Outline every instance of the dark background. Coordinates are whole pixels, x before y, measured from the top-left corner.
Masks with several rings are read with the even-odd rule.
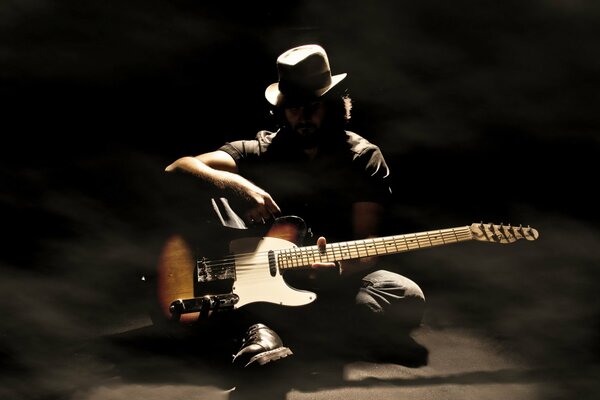
[[[61,393],[94,381],[92,373],[60,376],[51,380],[42,371],[61,364],[63,350],[75,341],[130,328],[144,314],[138,294],[139,277],[153,265],[165,230],[180,214],[168,210],[162,169],[177,157],[213,150],[227,140],[253,137],[258,129],[271,128],[263,92],[277,77],[275,58],[294,45],[317,42],[327,49],[334,73],[347,72],[346,86],[355,101],[351,128],[381,146],[393,172],[395,198],[387,229],[394,234],[488,221],[530,224],[540,230],[539,242],[496,248],[472,244],[394,258],[404,272],[420,283],[431,301],[428,323],[434,326],[464,326],[483,331],[510,349],[533,360],[579,370],[569,389],[580,395],[593,394],[597,371],[599,312],[597,289],[600,244],[595,193],[600,121],[598,114],[600,8],[594,1],[402,1],[391,3],[300,1],[243,3],[170,0],[84,2],[80,1],[4,1],[0,6],[0,89],[3,97],[0,217],[3,227],[2,266],[3,315],[0,350],[11,396]],[[34,384],[23,383],[22,376],[30,377]],[[557,396],[568,392],[557,388]]]

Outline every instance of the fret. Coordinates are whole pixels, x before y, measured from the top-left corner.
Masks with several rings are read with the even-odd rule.
[[[399,252],[402,252],[409,251],[409,248],[404,235],[400,235],[395,238],[396,245],[397,247],[399,243],[400,245],[400,246],[404,245],[404,249],[399,249]],[[403,241],[403,243],[401,242],[399,241]]]
[[[286,249],[284,254],[285,254],[286,263],[286,267],[284,268],[289,268],[293,267],[293,265],[291,255],[291,249]]]
[[[439,241],[440,240],[439,231],[435,232],[430,233],[429,238],[432,246],[436,246],[440,244]]]
[[[335,244],[332,244],[333,253],[334,257],[334,260],[339,260],[344,258],[341,257],[342,255],[340,246],[341,245],[333,243]],[[339,257],[337,256],[336,255],[336,246],[340,255]]]
[[[431,247],[433,247],[433,242],[432,244],[431,238],[429,233],[426,233],[427,238]]]
[[[280,270],[285,269],[284,262],[285,264],[285,258],[284,253],[285,255],[285,248],[284,250],[280,250],[278,253],[278,267]]]
[[[386,252],[386,254],[397,252],[397,247],[394,240],[393,239],[389,239],[385,241],[386,247],[385,246]],[[392,250],[388,248],[391,247],[393,246]]]
[[[399,251],[398,246],[396,238],[393,238],[392,241],[394,245],[397,252],[401,251],[400,250]]]
[[[362,245],[366,254],[367,257],[370,256],[367,245],[366,246],[366,241],[364,240],[362,240]]]
[[[299,248],[294,250],[294,256],[296,264],[296,267],[300,267],[302,265],[302,261],[301,257],[302,253],[301,252],[301,248]],[[300,255],[300,261],[298,258]]]
[[[375,255],[377,255],[379,254],[377,250],[377,244],[375,240],[376,239],[368,239],[370,242],[371,243],[370,246],[375,253]]]
[[[357,257],[360,258],[360,250],[358,246],[358,241],[353,241],[352,244],[353,242],[355,249],[356,247]]]
[[[418,238],[417,238],[416,234],[411,235],[414,236],[414,239],[411,239],[410,242],[411,244],[415,243],[416,240],[416,245],[417,247],[415,248],[420,248],[420,246],[418,242]],[[410,248],[413,249],[413,247]]]
[[[456,242],[460,242],[459,241],[458,237],[454,228],[452,228],[452,231],[456,239]]]
[[[319,257],[319,262],[323,263],[323,252],[318,249],[317,250]]]
[[[351,259],[353,258],[351,254],[350,249],[348,243],[349,242],[344,242],[346,243],[341,243],[341,245],[345,245],[346,248],[345,253],[345,257],[343,258],[344,260]]]
[[[316,246],[310,246],[286,249],[279,252],[277,258],[279,267],[283,269],[306,267],[314,263],[334,262],[344,260],[405,252],[413,250],[426,248],[464,241],[473,239],[469,226],[422,232],[378,238],[373,238],[327,244],[324,252]]]
[[[327,246],[329,250],[327,253],[328,253],[328,258],[327,262],[332,262],[331,260],[332,258],[334,262],[336,258],[335,251],[335,249],[334,244],[328,244]]]
[[[422,241],[426,239],[427,239],[427,235],[419,234],[415,234],[416,238],[417,236],[417,240],[419,247],[419,248],[426,247],[430,247],[425,243],[426,244],[422,244]]]
[[[315,251],[317,249],[313,249],[314,246],[312,246],[310,252],[311,257],[312,255],[313,263],[316,263],[317,262],[315,254],[315,252],[319,252],[317,251],[319,250]]]
[[[287,267],[284,265],[286,261],[285,256],[285,249],[284,251],[280,251],[278,254],[278,265],[279,269],[284,269]]]
[[[444,238],[444,236],[442,232],[442,230],[437,231],[439,232],[441,240],[442,240],[442,244],[446,244],[446,242]]]
[[[289,253],[290,261],[290,265],[294,267],[297,266],[297,259],[296,248],[292,248],[294,249],[290,249],[290,255]]]
[[[310,265],[310,254],[307,247],[303,247],[301,251],[302,253],[302,260],[305,266],[306,265]],[[306,263],[304,263],[304,259],[306,258]]]
[[[298,268],[299,267],[303,265],[304,265],[304,251],[303,247],[299,247],[301,248],[298,248],[297,252],[299,256]],[[298,256],[296,259],[298,260]]]

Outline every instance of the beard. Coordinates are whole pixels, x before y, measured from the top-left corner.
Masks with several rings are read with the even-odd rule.
[[[293,130],[295,134],[301,145],[304,149],[311,148],[318,146],[320,138],[320,129],[315,124],[309,123],[299,123]]]

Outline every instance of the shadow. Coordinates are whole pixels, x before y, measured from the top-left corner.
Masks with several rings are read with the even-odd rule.
[[[295,355],[260,366],[254,365],[245,369],[231,364],[231,356],[239,347],[240,341],[225,332],[227,325],[205,327],[201,329],[191,329],[173,325],[158,326],[151,325],[117,334],[109,335],[87,345],[82,351],[92,353],[114,367],[111,373],[119,376],[121,380],[136,383],[211,386],[230,392],[231,399],[253,399],[257,398],[284,399],[291,390],[316,391],[325,388],[345,387],[349,384],[344,377],[344,367],[349,363],[360,361],[377,363],[387,362],[414,367],[426,365],[428,351],[409,337],[400,340],[396,349],[390,348],[369,352],[365,347],[349,346],[347,341],[323,340],[321,330],[312,335],[301,334],[288,343]]]
[[[414,361],[420,356],[427,355],[427,349],[414,342],[413,349],[405,349],[404,354],[409,358],[391,360],[392,355],[398,355],[402,352],[390,353],[386,360],[375,354],[369,354],[362,349],[358,351],[324,343],[320,347],[306,348],[314,343],[310,340],[295,341],[294,355],[265,365],[248,368],[235,368],[230,362],[227,351],[235,348],[237,344],[215,339],[214,334],[203,335],[196,331],[174,328],[170,330],[155,326],[149,326],[114,335],[106,336],[84,349],[112,363],[114,369],[110,372],[124,382],[140,385],[188,385],[213,387],[225,396],[228,391],[229,399],[285,399],[291,391],[310,393],[325,390],[377,387],[430,387],[449,384],[470,385],[493,384],[546,383],[550,386],[559,381],[586,380],[585,371],[577,371],[564,367],[528,368],[511,368],[492,371],[476,371],[428,376],[417,376],[395,377],[383,379],[373,377],[351,380],[347,374],[348,367],[369,368],[371,364],[379,371],[400,365],[418,368]],[[426,360],[421,359],[421,366],[426,365]]]

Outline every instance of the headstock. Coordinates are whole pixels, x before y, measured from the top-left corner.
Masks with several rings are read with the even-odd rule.
[[[520,225],[517,227],[509,225],[497,225],[490,223],[486,224],[482,223],[473,223],[470,227],[474,240],[505,244],[514,242],[520,239],[525,239],[531,241],[538,239],[539,235],[538,231],[530,226],[524,227]]]

